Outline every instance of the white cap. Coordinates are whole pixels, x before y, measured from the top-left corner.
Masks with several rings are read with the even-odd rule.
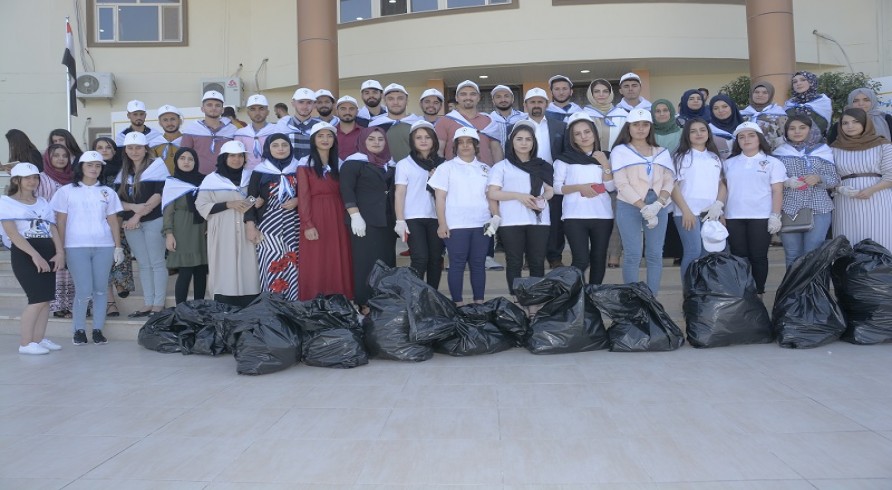
[[[232,154],[247,153],[246,149],[244,145],[241,141],[236,140],[232,140],[227,142],[222,145],[220,152],[222,154]]]
[[[360,90],[371,89],[376,89],[380,91],[384,91],[381,85],[377,80],[370,79],[363,82],[361,86]]]
[[[140,111],[146,112],[146,108],[145,104],[141,101],[137,100],[131,100],[127,105],[127,113],[133,112]]]
[[[454,141],[461,137],[470,137],[478,141],[480,140],[477,130],[470,128],[462,126],[456,130],[453,139]]]
[[[566,76],[562,75],[555,75],[548,80],[549,87],[551,87],[555,81],[563,81],[567,82],[570,86],[572,89],[573,85],[573,84],[571,80]]]
[[[15,165],[12,169],[10,173],[12,177],[25,177],[33,175],[37,175],[41,172],[34,164],[26,162],[22,162]],[[84,155],[88,153],[97,153],[95,152],[86,152]],[[99,161],[102,161],[101,157]]]
[[[432,88],[425,90],[421,95],[419,99],[419,100],[423,100],[425,98],[429,96],[434,96],[438,98],[442,101],[444,101],[445,100],[443,94],[438,90],[434,88]]]
[[[90,150],[92,151],[87,151],[82,154],[78,161],[78,162],[82,163],[87,162],[100,162],[106,164],[100,152]]]
[[[719,220],[709,220],[701,225],[701,236],[704,249],[708,252],[720,252],[724,250],[726,246],[726,240],[729,234],[725,226]]]
[[[428,121],[421,119],[412,124],[410,128],[410,134],[417,129],[422,128],[428,128],[433,130],[434,128],[433,124]]]
[[[126,134],[123,142],[123,146],[132,145],[147,146],[148,144],[146,136],[142,133],[134,131],[132,131]]]
[[[619,83],[621,84],[625,81],[631,79],[638,81],[640,84],[640,77],[636,74],[632,72],[630,72],[623,75],[622,76]]]
[[[343,96],[338,99],[336,103],[335,107],[339,107],[341,104],[346,103],[350,103],[357,107],[358,109],[358,103],[356,99],[351,96],[347,95],[348,96]]]
[[[496,92],[501,91],[507,91],[508,93],[513,95],[513,91],[508,87],[504,85],[497,85],[490,92],[491,96],[493,96]]]
[[[246,103],[246,107],[254,106],[256,105],[268,107],[268,102],[267,98],[263,95],[259,94],[254,94],[248,98]]]
[[[543,89],[538,87],[534,87],[527,91],[524,98],[524,102],[530,99],[535,97],[539,97],[544,98],[547,103],[548,99],[549,101],[547,92]]]
[[[408,93],[406,90],[402,85],[395,83],[391,83],[385,87],[384,92],[383,90],[384,95],[388,94],[389,92],[398,91],[403,93],[407,95],[408,97]]]
[[[182,114],[179,109],[174,106],[170,105],[163,105],[158,109],[157,114],[159,117],[164,114],[168,113],[172,113],[177,115],[182,118]]]
[[[202,99],[202,103],[208,100],[218,100],[224,102],[225,100],[223,94],[218,91],[210,90],[211,91],[206,91],[203,95]]]
[[[468,86],[473,87],[479,94],[479,87],[477,84],[470,80],[466,80],[462,82],[457,85],[456,89],[456,93],[460,91],[463,88]]]
[[[526,127],[532,130],[534,135],[539,125],[534,121],[528,119],[524,119],[516,122],[513,127],[512,132],[516,130],[517,128],[522,127]]]
[[[336,135],[336,128],[329,123],[324,121],[320,121],[312,126],[310,132],[310,136],[312,136],[316,133],[322,130],[329,130],[334,135]]]
[[[760,134],[764,134],[760,126],[756,123],[750,121],[739,124],[733,132],[733,136],[736,138],[738,134],[744,131],[754,131]]]
[[[651,123],[653,123],[652,116],[649,110],[637,108],[630,111],[626,119],[626,123],[630,124],[635,122],[644,121]]]
[[[308,100],[315,101],[316,97],[315,92],[307,88],[298,88],[293,95],[292,100]]]
[[[315,92],[315,96],[317,100],[319,97],[326,96],[332,99],[332,101],[336,100],[332,93],[329,90],[325,89],[320,89]]]
[[[568,127],[574,123],[581,120],[589,122],[595,124],[593,120],[587,113],[583,111],[579,111],[574,113],[570,115],[566,123]]]

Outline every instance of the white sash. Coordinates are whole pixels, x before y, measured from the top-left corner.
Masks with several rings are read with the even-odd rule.
[[[611,165],[613,172],[635,165],[646,165],[648,175],[652,174],[652,166],[655,164],[663,167],[675,175],[675,169],[668,151],[665,148],[657,147],[658,152],[649,159],[639,153],[627,143],[613,148],[611,156]]]
[[[189,183],[173,177],[169,177],[165,182],[165,185],[162,194],[162,202],[161,204],[162,210],[179,198],[189,193],[196,194],[199,188]]]
[[[755,110],[751,105],[740,111],[742,116],[744,116],[752,120],[756,119],[762,115],[777,116],[787,116],[786,112],[776,104],[772,103],[761,111]]]
[[[236,186],[232,182],[215,171],[205,177],[199,187],[199,191],[235,191],[247,197],[246,192],[243,190],[247,187],[250,176],[250,172],[243,171],[241,179],[240,186]]]
[[[278,197],[281,203],[296,196],[296,191],[287,178],[287,175],[295,174],[298,166],[298,161],[294,159],[284,169],[280,170],[273,165],[272,163],[265,159],[253,169],[253,171],[270,175],[277,175],[280,177]]]
[[[825,119],[830,124],[832,113],[832,101],[826,95],[822,94],[818,98],[812,101],[802,104],[796,102],[792,99],[786,100],[784,107],[787,110],[795,108],[805,108]]]
[[[144,171],[140,180],[142,182],[164,182],[170,175],[169,171],[164,161],[160,158],[155,158]],[[114,184],[118,184],[122,183],[122,171],[117,174],[114,180]],[[133,176],[128,176],[127,181],[128,186],[133,184]]]
[[[457,122],[461,125],[479,132],[490,138],[495,139],[500,141],[499,136],[500,123],[493,121],[493,119],[486,116],[490,121],[487,126],[479,130],[472,124],[457,110],[454,110],[443,116]]]
[[[709,122],[709,128],[712,132],[715,137],[720,137],[726,140],[731,141],[734,139],[733,134],[729,132],[717,127],[713,124]]]
[[[394,125],[401,123],[411,125],[420,120],[422,118],[414,114],[410,114],[399,120],[390,118],[387,113],[382,113],[370,121],[368,127],[375,127],[384,125],[388,125],[388,129]]]
[[[615,127],[617,126],[616,122],[611,119],[615,117],[620,118],[618,117],[624,118],[628,116],[628,112],[620,107],[614,107],[605,114],[590,105],[588,105],[582,110],[593,118],[599,118],[604,120],[605,124],[609,127]]]
[[[784,156],[803,158],[810,156],[824,160],[831,164],[835,164],[833,154],[831,148],[825,144],[820,145],[812,148],[807,151],[800,151],[788,143],[786,143],[773,151],[773,157]]]

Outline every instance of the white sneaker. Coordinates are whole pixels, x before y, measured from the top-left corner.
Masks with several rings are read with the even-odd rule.
[[[504,270],[504,266],[496,261],[493,257],[487,256],[485,260],[485,268],[488,270]]]
[[[37,343],[42,347],[51,351],[57,351],[62,349],[61,346],[46,338]]]
[[[47,354],[50,352],[49,349],[45,348],[34,342],[32,342],[25,346],[19,346],[19,353],[29,355],[38,355]]]

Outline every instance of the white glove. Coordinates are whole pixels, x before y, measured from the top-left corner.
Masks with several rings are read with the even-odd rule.
[[[394,229],[395,232],[405,244],[406,241],[406,236],[410,234],[406,222],[403,220],[397,220]]]
[[[797,177],[790,177],[783,183],[784,187],[790,189],[797,190],[806,185],[804,181]]]
[[[501,217],[498,215],[492,216],[492,217],[484,228],[484,235],[489,236],[493,236],[496,234],[497,230],[500,225],[501,221]]]
[[[648,204],[642,207],[640,211],[642,217],[648,220],[655,217],[663,207],[661,203],[657,202],[653,202],[655,203]]]
[[[351,229],[354,235],[358,237],[364,237],[366,233],[366,224],[364,220],[359,212],[350,215],[351,219]]]
[[[717,220],[722,217],[723,211],[724,203],[718,200],[717,200],[703,210],[707,213],[701,221],[713,220]]]
[[[114,262],[115,265],[119,265],[123,263],[125,259],[124,249],[120,247],[115,247],[114,250],[113,256]]]
[[[768,217],[768,222],[767,231],[771,234],[775,234],[779,232],[782,226],[781,221],[781,215],[778,213],[773,213]]]
[[[650,218],[646,218],[646,227],[649,229],[654,229],[658,224],[658,218],[655,216]]]
[[[840,186],[836,188],[836,193],[847,197],[851,197],[855,195],[860,191],[852,187],[848,186]]]

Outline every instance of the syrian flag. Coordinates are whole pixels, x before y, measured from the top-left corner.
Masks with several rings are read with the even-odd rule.
[[[77,116],[76,91],[76,82],[77,78],[76,69],[76,63],[73,54],[73,37],[70,23],[66,17],[66,33],[65,42],[66,46],[63,57],[62,63],[66,68],[68,76],[69,94],[69,107],[70,115]]]

